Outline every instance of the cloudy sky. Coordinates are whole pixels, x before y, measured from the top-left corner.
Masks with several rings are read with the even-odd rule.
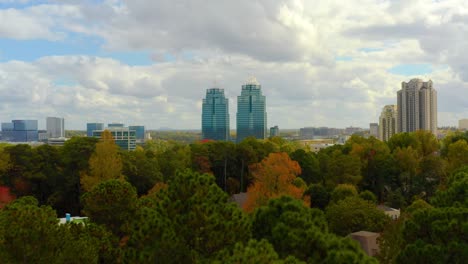
[[[39,119],[39,127],[45,127],[45,116],[63,116],[66,120],[66,129],[85,129],[85,122],[123,122],[127,124],[142,124],[151,129],[166,127],[181,129],[199,129],[201,121],[201,101],[207,89],[215,85],[224,88],[230,104],[231,127],[235,128],[236,105],[241,86],[252,75],[257,77],[267,98],[268,126],[278,125],[282,128],[297,128],[307,126],[321,126],[338,127],[355,126],[368,127],[369,122],[376,122],[383,106],[396,103],[396,93],[402,82],[416,77],[433,80],[438,96],[439,125],[456,125],[459,119],[468,117],[468,2],[464,0],[354,0],[350,1],[334,0],[190,0],[0,0],[0,122],[16,119]]]

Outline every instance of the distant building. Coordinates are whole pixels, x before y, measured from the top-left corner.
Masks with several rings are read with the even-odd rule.
[[[369,127],[370,129],[370,136],[372,136],[376,138],[379,138],[379,124],[377,123],[370,123]]]
[[[463,119],[459,120],[459,129],[462,130],[468,130],[468,119]]]
[[[376,207],[382,211],[393,220],[397,220],[400,216],[400,209],[398,209],[392,208],[384,205],[380,205]]]
[[[246,202],[248,197],[248,193],[244,192],[240,192],[242,193],[233,194],[230,199],[230,201],[235,203],[237,204],[239,208],[243,208]]]
[[[388,141],[393,135],[397,133],[398,129],[397,126],[397,116],[398,118],[397,110],[397,106],[395,105],[386,105],[383,109],[380,116],[379,121],[380,125],[379,126],[379,139],[383,141]]]
[[[430,131],[435,135],[437,135],[437,93],[433,86],[432,80],[425,82],[420,79],[412,79],[407,83],[402,81],[402,89],[397,92],[397,112],[398,116],[397,123],[398,132],[413,132],[419,130],[425,130]]]
[[[48,137],[49,138],[54,138],[65,137],[64,120],[64,118],[54,117],[47,117],[46,120],[46,126]]]
[[[144,142],[145,138],[145,127],[140,125],[136,125],[132,126],[129,126],[130,131],[131,130],[135,130],[136,141],[137,140],[139,142]]]
[[[300,128],[299,133],[299,137],[304,140],[307,139],[313,139],[314,137],[314,128],[312,127],[307,127],[303,128]]]
[[[342,135],[338,136],[338,137],[336,141],[336,144],[344,145],[346,142],[350,137],[350,135]]]
[[[309,145],[311,151],[317,153],[321,150],[335,145],[334,143],[321,142],[317,142]]]
[[[275,127],[271,127],[270,130],[270,137],[274,137],[279,136],[279,127],[277,126],[273,126]]]
[[[136,146],[136,131],[132,130],[127,127],[114,126],[112,127],[107,127],[109,128],[105,129],[110,131],[115,142],[121,149],[126,150],[135,150]],[[91,133],[93,133],[93,137],[101,138],[102,134],[105,130],[95,130]]]
[[[120,123],[109,123],[108,125],[108,129],[109,128],[117,127],[120,128],[124,127],[124,124]]]
[[[221,140],[228,141],[230,137],[230,128],[229,121],[230,123],[229,108],[229,102],[227,98],[225,98],[224,89],[215,88],[211,88],[206,90],[206,96],[203,100],[202,109],[202,139]]]
[[[38,120],[12,120],[12,123],[1,123],[2,131],[2,140],[12,142],[33,142],[38,141]]]
[[[87,123],[87,135],[88,137],[92,137],[93,135],[93,131],[97,130],[100,131],[104,130],[104,124],[102,123]]]
[[[361,248],[365,251],[367,255],[372,256],[376,256],[379,252],[379,247],[377,239],[380,236],[379,233],[370,232],[366,231],[361,231],[353,233],[352,233],[348,236],[352,239],[355,240],[360,243]]]
[[[42,142],[46,142],[48,140],[49,136],[48,132],[46,131],[48,130],[38,130],[38,141]]]
[[[262,95],[261,86],[253,76],[245,85],[242,85],[242,91],[240,96],[238,96],[237,107],[237,142],[240,142],[247,137],[252,136],[258,139],[265,139],[266,135],[267,124],[266,99],[264,95]]]
[[[301,139],[322,139],[335,137],[345,132],[344,131],[343,129],[334,128],[322,127],[303,127],[305,128],[300,128],[299,133],[300,140]]]
[[[353,127],[352,126],[345,128],[344,134],[345,133],[347,135],[352,135],[356,133],[364,131],[362,130],[364,129],[357,127]]]
[[[68,139],[64,137],[60,137],[58,138],[49,138],[47,139],[47,143],[48,145],[57,146],[63,146]]]

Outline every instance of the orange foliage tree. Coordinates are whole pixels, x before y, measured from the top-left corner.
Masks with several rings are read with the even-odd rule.
[[[296,161],[291,160],[287,153],[270,153],[269,156],[264,159],[259,163],[254,164],[249,167],[254,180],[252,185],[248,187],[247,194],[247,200],[243,207],[245,211],[250,212],[259,207],[267,204],[269,199],[287,195],[302,200],[306,185],[297,184],[296,177],[301,174],[301,169],[299,165]]]

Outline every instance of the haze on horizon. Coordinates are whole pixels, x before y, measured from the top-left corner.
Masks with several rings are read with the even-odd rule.
[[[167,0],[0,0],[0,122],[7,122],[13,119],[39,119],[39,127],[44,127],[47,115],[65,117],[66,129],[85,129],[86,122],[119,122],[144,125],[149,129],[168,127],[176,129],[201,129],[201,103],[207,89],[216,85],[224,89],[230,104],[231,128],[235,128],[236,107],[242,84],[253,74],[260,82],[267,101],[268,126],[278,125],[280,129],[313,126],[343,127],[352,126],[368,127],[369,122],[376,122],[384,104],[396,104],[396,93],[402,82],[413,78],[432,79],[438,94],[438,124],[456,126],[459,119],[468,118],[468,37],[468,2],[461,0],[434,1],[430,0],[399,1],[395,0],[312,1],[288,0],[246,0],[230,1],[208,0],[177,1]]]

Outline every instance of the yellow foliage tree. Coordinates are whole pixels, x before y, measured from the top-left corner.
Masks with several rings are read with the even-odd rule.
[[[122,173],[122,162],[121,158],[119,154],[119,147],[116,145],[114,140],[110,131],[106,130],[101,134],[101,140],[96,145],[94,153],[90,156],[89,165],[90,171],[89,175],[86,173],[82,173],[80,178],[80,182],[82,187],[84,191],[90,191],[94,186],[103,181],[111,179],[123,179]]]
[[[259,163],[254,164],[249,168],[254,179],[253,184],[247,188],[247,200],[243,207],[245,211],[250,212],[259,207],[267,204],[269,199],[287,195],[299,199],[303,199],[303,194],[305,190],[306,186],[297,183],[296,178],[301,172],[301,169],[299,165],[296,161],[291,160],[287,153],[271,153],[268,157],[264,159]]]

